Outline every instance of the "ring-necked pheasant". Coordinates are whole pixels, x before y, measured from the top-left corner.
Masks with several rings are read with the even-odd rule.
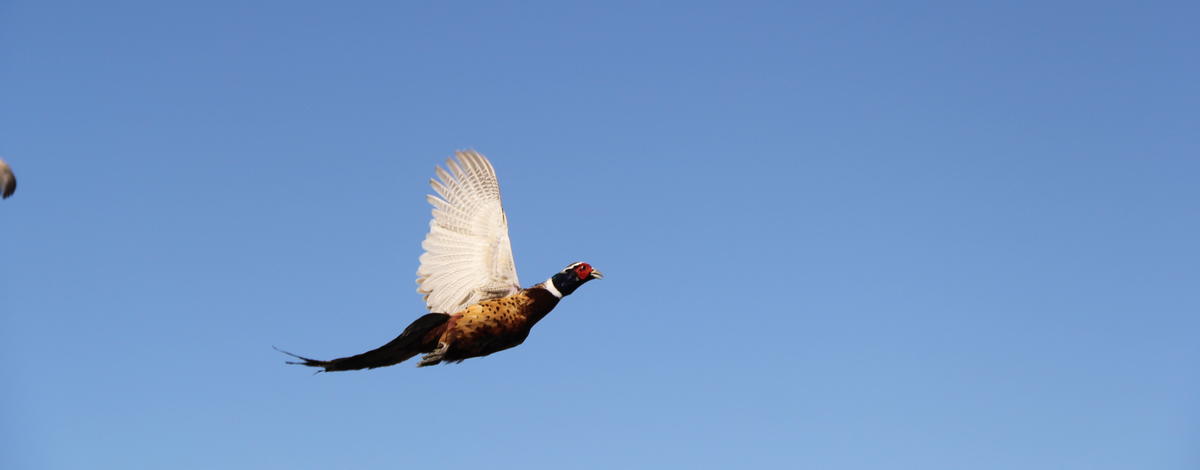
[[[420,354],[425,354],[416,365],[420,367],[484,356],[522,344],[535,324],[549,313],[561,299],[592,279],[602,279],[601,273],[582,261],[573,263],[544,282],[525,289],[520,288],[508,235],[507,222],[494,169],[484,156],[474,151],[462,151],[446,162],[448,171],[438,167],[431,185],[437,194],[426,196],[433,208],[430,230],[423,243],[417,282],[431,312],[415,320],[396,338],[379,348],[357,355],[330,360],[316,360],[281,351],[302,361],[288,363],[323,368],[326,372],[382,367],[397,364]]]

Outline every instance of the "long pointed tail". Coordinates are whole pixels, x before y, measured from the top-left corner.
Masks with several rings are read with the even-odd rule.
[[[276,348],[276,350],[301,360],[286,362],[292,364],[324,368],[324,372],[378,368],[393,365],[409,359],[419,354],[434,351],[441,328],[449,320],[449,315],[442,313],[429,313],[419,318],[412,323],[397,337],[388,343],[376,349],[357,355],[330,360],[317,360],[301,356]]]

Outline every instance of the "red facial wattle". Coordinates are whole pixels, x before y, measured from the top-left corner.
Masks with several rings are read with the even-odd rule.
[[[575,268],[575,272],[579,280],[584,280],[590,275],[593,270],[589,265],[585,264],[581,264]]]

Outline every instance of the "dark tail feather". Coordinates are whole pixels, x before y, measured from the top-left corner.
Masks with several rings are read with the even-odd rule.
[[[436,347],[438,335],[429,334],[449,320],[449,315],[442,313],[430,313],[419,318],[412,323],[397,337],[388,343],[376,349],[357,355],[325,361],[312,359],[275,348],[283,353],[301,360],[302,361],[287,361],[287,363],[314,367],[323,367],[326,372],[375,368],[393,365],[402,362],[422,353],[430,352]]]
[[[287,364],[294,364],[312,366],[323,366],[330,361],[322,361],[304,357],[278,348],[274,346],[271,347],[279,352],[298,359],[300,359],[304,362],[286,361]]]

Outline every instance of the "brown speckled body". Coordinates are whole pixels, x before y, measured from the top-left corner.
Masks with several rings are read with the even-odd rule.
[[[587,263],[576,262],[553,276],[546,282],[502,298],[484,300],[454,313],[432,312],[421,316],[408,325],[400,335],[382,346],[360,354],[328,360],[313,359],[281,351],[298,359],[288,363],[322,368],[327,372],[379,368],[403,362],[419,354],[424,354],[416,366],[425,367],[447,362],[460,362],[469,358],[486,356],[522,344],[534,325],[554,309],[563,296],[569,295],[587,281],[604,277]]]
[[[483,356],[519,345],[525,340],[533,326],[553,309],[560,300],[541,287],[533,287],[509,296],[480,302],[452,315],[442,329],[437,342],[448,345],[441,358],[443,362],[460,361],[470,358]]]

